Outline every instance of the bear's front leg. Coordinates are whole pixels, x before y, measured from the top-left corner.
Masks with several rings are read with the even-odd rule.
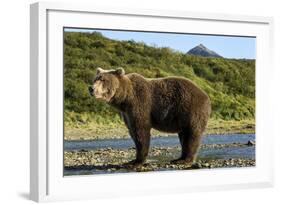
[[[150,141],[150,132],[151,128],[149,125],[149,123],[145,123],[148,118],[146,117],[144,112],[135,111],[136,115],[132,113],[128,114],[124,112],[121,112],[121,115],[124,120],[124,121],[135,144],[136,150],[136,159],[132,160],[124,165],[139,165],[144,163],[146,158],[148,154]]]
[[[150,129],[146,128],[141,128],[133,131],[131,130],[130,132],[132,136],[131,136],[135,144],[136,148],[136,159],[129,162],[129,164],[135,165],[139,165],[144,163],[148,154],[150,142]]]

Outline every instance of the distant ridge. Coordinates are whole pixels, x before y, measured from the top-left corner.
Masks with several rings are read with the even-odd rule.
[[[191,49],[187,52],[187,54],[192,55],[200,56],[205,57],[209,57],[224,58],[215,52],[209,49],[202,44],[199,44],[199,45]]]

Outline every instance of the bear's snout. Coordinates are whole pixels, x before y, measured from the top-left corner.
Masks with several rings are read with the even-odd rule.
[[[90,86],[88,89],[91,96],[93,96],[94,89]]]

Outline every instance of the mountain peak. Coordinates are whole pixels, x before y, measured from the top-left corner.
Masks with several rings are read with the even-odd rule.
[[[222,58],[222,56],[221,56],[215,52],[209,49],[202,44],[199,44],[199,45],[191,49],[187,52],[187,54],[199,56],[206,57],[211,57]]]
[[[198,46],[199,47],[206,48],[203,44],[200,43]]]

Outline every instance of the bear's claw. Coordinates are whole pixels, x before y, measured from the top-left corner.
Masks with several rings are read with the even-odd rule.
[[[144,163],[143,162],[135,159],[136,160],[132,160],[124,164],[125,167],[135,167],[140,166]]]

